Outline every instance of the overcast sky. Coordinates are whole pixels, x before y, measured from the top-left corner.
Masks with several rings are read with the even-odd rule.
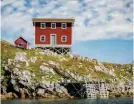
[[[73,18],[75,19],[75,23],[73,29],[73,52],[91,58],[96,58],[100,60],[100,61],[104,61],[122,63],[128,63],[132,62],[132,39],[133,33],[132,29],[133,23],[133,8],[132,10],[133,1],[131,0],[3,0],[1,5],[2,27],[1,26],[2,39],[5,39],[11,42],[20,36],[22,36],[26,39],[33,44],[34,38],[34,32],[32,24],[32,18],[34,17],[43,18],[47,17],[48,18]],[[97,55],[100,50],[105,53],[103,54],[105,55]],[[111,52],[106,51],[108,48]],[[91,55],[91,51],[92,49],[93,53]],[[95,49],[94,48],[94,47],[99,47]],[[120,57],[120,54],[124,54],[122,55]],[[110,46],[108,45],[106,44],[110,44]],[[85,45],[82,44],[86,44],[85,48]],[[101,43],[106,43],[104,44]],[[116,44],[113,43],[118,43]],[[98,44],[97,46],[95,45]]]

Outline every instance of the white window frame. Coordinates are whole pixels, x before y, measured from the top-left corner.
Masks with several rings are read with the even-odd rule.
[[[42,29],[46,29],[46,25],[46,23],[40,23],[40,28]],[[44,24],[45,26],[45,27],[42,27],[42,24]]]
[[[66,29],[67,27],[67,23],[62,23],[61,26],[62,29]],[[63,28],[63,24],[65,24],[65,28]]]
[[[61,41],[61,42],[67,42],[67,35],[66,37],[65,35],[61,37]],[[65,41],[63,41],[63,39],[62,38],[65,37]]]
[[[45,42],[46,40],[46,36],[45,35],[41,35],[40,38],[40,42]],[[44,37],[44,40],[42,40],[42,37]]]
[[[56,23],[51,23],[51,29],[56,29]],[[52,24],[55,24],[55,28],[52,27]]]

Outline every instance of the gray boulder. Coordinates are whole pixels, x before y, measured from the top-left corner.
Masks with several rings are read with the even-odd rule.
[[[13,86],[17,85],[16,84],[16,81],[14,79],[10,79],[12,80],[10,81]]]
[[[14,90],[17,92],[21,91],[20,90],[18,85],[14,85],[16,86],[13,86]]]
[[[12,59],[8,59],[8,65],[11,65],[13,60]]]
[[[39,88],[37,90],[37,94],[39,95],[43,95],[45,91],[45,89]]]
[[[24,71],[22,71],[22,72],[18,79],[22,81],[29,82],[30,84],[31,79],[31,75],[30,71],[26,70]]]
[[[26,62],[27,60],[27,56],[26,58],[27,54],[26,52],[17,52],[15,57],[14,60],[17,61]]]
[[[68,92],[66,88],[62,86],[58,86],[54,88],[55,91],[59,93],[63,93],[68,94]]]
[[[1,86],[1,92],[4,94],[8,93],[6,91],[6,86]]]
[[[42,65],[41,64],[40,69],[41,71],[45,72],[49,72],[53,74],[55,74],[54,70],[52,69],[54,68],[50,68],[46,66]]]

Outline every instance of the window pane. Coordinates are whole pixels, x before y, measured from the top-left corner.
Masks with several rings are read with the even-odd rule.
[[[65,41],[65,37],[63,37],[62,40]]]
[[[41,40],[44,40],[44,37],[42,37]]]
[[[40,40],[43,41],[47,40],[46,39],[46,37],[45,36],[41,36]]]
[[[56,24],[52,23],[52,28],[56,28]]]
[[[63,23],[62,26],[62,28],[66,28],[66,23]]]
[[[63,24],[63,28],[65,28],[65,24]]]
[[[45,24],[42,24],[42,28],[46,27],[45,26]]]
[[[41,28],[46,28],[46,24],[45,23],[41,23]]]
[[[64,35],[62,38],[63,43],[64,42],[66,42],[66,37]]]

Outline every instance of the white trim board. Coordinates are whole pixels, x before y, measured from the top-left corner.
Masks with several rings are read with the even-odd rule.
[[[36,44],[35,47],[72,47],[72,45],[56,45],[44,44]]]

